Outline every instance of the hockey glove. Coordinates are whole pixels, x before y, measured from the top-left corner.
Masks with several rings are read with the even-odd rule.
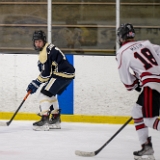
[[[141,89],[142,88],[138,87],[134,89],[138,92],[141,92]]]
[[[42,72],[43,70],[43,64],[39,61],[38,60],[37,64],[39,71]]]
[[[141,89],[140,82],[138,82],[138,86],[134,89],[138,92],[141,92]]]
[[[28,92],[30,89],[31,93],[31,94],[35,93],[41,84],[42,83],[37,80],[32,80],[32,81],[28,86],[26,90]]]

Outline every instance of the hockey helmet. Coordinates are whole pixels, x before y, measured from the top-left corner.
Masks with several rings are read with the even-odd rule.
[[[122,43],[121,40],[126,41],[128,39],[133,39],[135,36],[135,31],[132,24],[128,23],[124,24],[121,24],[119,28],[117,30],[117,35],[119,39],[119,43],[121,44]]]
[[[35,50],[40,51],[44,48],[37,48],[35,45],[35,40],[41,40],[39,39],[43,40],[45,46],[46,42],[46,37],[45,33],[41,30],[37,31],[36,30],[33,34],[32,41],[33,39],[33,45],[35,49]],[[43,45],[43,47],[44,47],[44,46]]]

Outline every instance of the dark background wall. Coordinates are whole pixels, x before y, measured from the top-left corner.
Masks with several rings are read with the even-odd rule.
[[[52,0],[52,42],[60,48],[66,53],[79,54],[115,54],[116,28],[116,6],[115,1],[111,0]],[[43,29],[47,33],[47,0],[0,0],[0,51],[8,53],[35,53],[32,46],[32,35],[35,30]],[[136,39],[141,40],[146,39],[150,39],[154,43],[160,44],[160,22],[159,18],[160,12],[160,4],[159,0],[134,0],[134,4],[132,0],[121,0],[120,13],[121,23],[125,23],[127,22],[131,23],[135,26],[136,30]]]

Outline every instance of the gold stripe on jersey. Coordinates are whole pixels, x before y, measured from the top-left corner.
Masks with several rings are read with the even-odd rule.
[[[47,60],[47,53],[46,49],[48,45],[48,43],[46,43],[45,46],[44,46],[42,51],[40,51],[39,56],[39,60],[43,65]]]
[[[52,66],[55,66],[55,68],[58,64],[54,61],[53,63],[52,61]]]
[[[56,79],[52,78],[51,79],[47,85],[46,84],[45,90],[49,91],[50,87],[52,86]]]
[[[72,73],[70,74],[58,72],[58,64],[54,61],[53,63],[52,61],[52,66],[55,66],[55,68],[53,72],[53,74],[61,77],[68,78],[74,78],[75,76],[74,72],[72,75]]]
[[[56,72],[54,70],[53,74],[61,77],[68,78],[74,78],[75,76],[74,72],[73,74],[62,73],[58,72]]]
[[[48,81],[50,77],[48,78],[49,77],[45,78],[44,78],[39,75],[37,79],[41,82],[43,83]]]

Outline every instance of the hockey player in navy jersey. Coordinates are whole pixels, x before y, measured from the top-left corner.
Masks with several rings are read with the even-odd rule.
[[[153,160],[154,156],[153,157],[154,152],[150,136],[149,135],[148,127],[155,129],[160,131],[160,120],[158,119],[160,107],[160,56],[159,58],[160,50],[160,46],[153,44],[148,40],[142,41],[135,41],[134,36],[135,38],[135,30],[132,24],[126,23],[128,24],[121,24],[117,31],[117,35],[119,40],[120,48],[117,52],[116,59],[117,59],[119,75],[122,82],[124,84],[128,91],[135,90],[139,91],[139,96],[132,110],[132,116],[139,139],[142,149],[138,151],[133,152],[134,157],[138,160],[142,158],[142,156],[147,155],[147,158]]]
[[[60,110],[57,97],[55,96],[61,94],[71,82],[74,79],[75,75],[75,68],[71,65],[62,51],[57,47],[53,44],[48,44],[46,40],[46,36],[44,32],[40,30],[39,31],[35,31],[33,34],[33,45],[35,49],[35,50],[39,52],[39,56],[38,65],[40,72],[39,76],[34,80],[33,79],[27,88],[27,91],[31,90],[31,94],[35,93],[42,83],[43,84],[44,84],[40,92],[39,99],[39,103],[41,120],[37,122],[33,123],[33,129],[36,130],[48,130],[51,128],[61,128],[60,123]]]

